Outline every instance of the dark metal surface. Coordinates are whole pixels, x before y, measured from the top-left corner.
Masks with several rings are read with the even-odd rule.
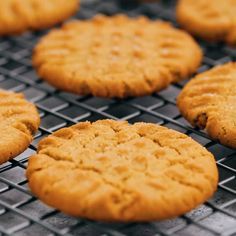
[[[236,151],[221,145],[211,140],[204,132],[191,128],[187,122],[182,118],[175,104],[175,99],[185,82],[173,85],[158,94],[141,98],[134,98],[121,101],[119,100],[77,96],[56,90],[38,78],[31,66],[31,50],[39,38],[44,32],[38,33],[27,33],[21,36],[5,38],[0,38],[0,88],[24,93],[29,100],[37,104],[42,118],[41,126],[32,144],[25,152],[14,159],[0,166],[0,235],[16,235],[20,236],[27,235],[39,236],[44,235],[68,235],[99,236],[111,235],[115,236],[128,235],[144,236],[171,235],[187,236],[236,235]],[[196,209],[181,217],[175,219],[141,224],[107,224],[69,217],[47,206],[32,196],[28,189],[25,174],[28,157],[35,152],[36,146],[39,140],[56,129],[86,120],[92,121],[105,118],[122,119],[131,122],[144,121],[156,123],[178,130],[189,135],[202,144],[215,155],[219,170],[220,178],[218,190],[212,199]],[[83,0],[81,9],[76,16],[83,19],[89,18],[98,13],[110,15],[121,12],[133,16],[144,14],[153,19],[159,18],[171,21],[176,25],[174,14],[174,1],[165,0],[154,3],[148,3],[138,4],[136,0],[124,5],[127,1],[104,0]],[[207,44],[200,42],[205,54],[203,65],[199,68],[199,72],[221,63],[236,59],[236,50],[221,44]]]

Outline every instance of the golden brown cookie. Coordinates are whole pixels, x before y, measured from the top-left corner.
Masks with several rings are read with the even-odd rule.
[[[35,133],[38,128],[40,120],[39,115],[34,105],[30,103],[25,100],[23,95],[10,92],[4,91],[0,89],[0,132],[1,136],[0,141],[0,164],[1,164],[13,158],[25,150],[29,145],[32,139],[33,134]]]
[[[31,29],[35,30],[47,28],[52,26],[66,19],[73,14],[77,10],[78,6],[78,0],[1,0],[0,7],[0,35],[7,35],[18,34]]]
[[[179,0],[177,6],[177,14],[176,12],[178,22],[187,30],[195,35],[211,41],[226,41],[230,44],[236,44],[236,0],[183,0]]]
[[[73,216],[105,221],[146,221],[163,219],[180,215],[194,208],[212,196],[217,186],[218,175],[214,157],[206,149],[184,134],[156,125],[148,123],[138,123],[131,125],[124,121],[103,120],[92,123],[82,122],[68,128],[61,129],[40,142],[37,155],[31,157],[28,164],[27,175],[32,192],[45,203]]]
[[[183,116],[193,125],[206,130],[211,137],[218,140],[223,144],[236,149],[236,76],[236,63],[227,63],[227,64],[220,66],[214,68],[197,76],[186,85],[178,97],[178,106]]]
[[[91,94],[95,96],[108,97],[117,97],[121,98],[131,96],[142,96],[165,88],[172,82],[178,81],[185,78],[196,70],[201,62],[202,56],[201,50],[192,38],[186,33],[180,30],[173,28],[170,24],[159,21],[151,21],[144,17],[135,18],[129,18],[124,15],[117,15],[112,17],[98,16],[92,19],[84,21],[74,21],[66,24],[60,29],[54,30],[44,37],[35,48],[33,59],[33,63],[40,76],[51,84],[60,89],[84,95]]]

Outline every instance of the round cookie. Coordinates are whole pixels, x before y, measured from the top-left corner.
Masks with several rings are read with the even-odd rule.
[[[183,116],[194,126],[196,126],[202,129],[206,129],[207,133],[214,139],[218,140],[223,144],[236,149],[236,76],[236,63],[228,63],[222,66],[218,66],[206,72],[199,74],[186,85],[178,97],[177,102],[179,108]]]
[[[195,35],[211,41],[226,41],[230,44],[236,44],[236,0],[225,0],[227,1],[219,0],[207,0],[209,1],[201,0],[179,0],[177,4],[177,8],[176,13],[178,22],[187,30]]]
[[[78,0],[17,0],[1,0],[0,15],[0,35],[7,35],[18,34],[31,29],[35,30],[47,28],[52,26],[66,19],[70,16],[75,13],[78,7]]]
[[[23,94],[18,94],[10,92],[4,91],[0,89],[0,128],[1,132],[0,145],[0,164],[1,164],[15,157],[19,154],[23,152],[29,145],[32,140],[32,136],[36,131],[38,129],[40,120],[39,115],[34,105],[30,103],[25,100]]]
[[[60,89],[71,92],[84,95],[89,94],[102,97],[115,97],[122,98],[132,96],[140,96],[149,94],[158,91],[167,87],[171,82],[175,82],[185,78],[197,70],[202,58],[202,53],[200,48],[192,38],[185,32],[174,28],[168,23],[157,21],[152,21],[144,17],[134,18],[130,18],[124,15],[117,15],[112,17],[108,17],[99,15],[92,19],[83,21],[79,20],[65,24],[61,29],[53,30],[41,40],[34,50],[33,63],[39,75],[44,79],[54,86]]]
[[[92,123],[88,122],[82,122],[68,128],[64,128],[42,140],[39,145],[38,153],[30,158],[27,170],[27,176],[32,192],[45,203],[73,216],[105,221],[141,221],[158,220],[177,216],[189,211],[211,197],[217,186],[218,175],[214,157],[206,149],[184,134],[156,125],[148,123],[138,123],[131,125],[124,121],[103,120]]]

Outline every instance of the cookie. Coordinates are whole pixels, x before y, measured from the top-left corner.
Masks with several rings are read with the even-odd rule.
[[[22,33],[28,30],[37,30],[47,28],[52,26],[66,19],[70,16],[75,13],[78,7],[78,0],[19,0],[1,0],[0,15],[0,35],[9,35]]]
[[[140,96],[149,94],[158,91],[167,87],[171,82],[175,82],[185,78],[197,69],[202,59],[202,53],[199,47],[191,37],[186,33],[180,30],[174,28],[168,23],[157,21],[152,21],[144,17],[134,18],[130,18],[124,15],[118,15],[111,17],[99,15],[92,19],[83,21],[79,20],[65,24],[61,29],[53,30],[41,40],[34,50],[33,63],[39,75],[51,84],[59,89],[83,95],[91,94],[95,96],[106,97],[115,97],[122,98],[132,96]]]
[[[189,211],[211,197],[216,189],[218,177],[216,166],[213,155],[189,137],[185,135],[158,125],[147,123],[137,123],[131,125],[124,121],[102,120],[93,123],[87,122],[82,122],[68,128],[64,128],[47,137],[40,142],[37,154],[30,158],[27,170],[27,176],[31,190],[37,197],[47,204],[73,216],[89,218],[94,220],[109,221],[141,221],[158,220],[180,215]]]
[[[0,164],[1,164],[15,157],[19,154],[23,152],[29,145],[32,140],[32,137],[38,128],[40,120],[39,115],[34,105],[30,103],[25,100],[23,95],[10,92],[4,91],[0,89],[0,128],[1,132],[0,147]]]
[[[207,1],[203,0],[179,0],[177,6],[177,14],[176,12],[178,22],[188,31],[195,35],[211,41],[225,41],[231,44],[236,44],[236,0],[225,0],[227,1],[219,0],[211,0]]]
[[[198,75],[186,85],[180,94],[177,100],[178,106],[182,114],[192,125],[200,128],[201,129],[206,129],[207,133],[214,139],[218,140],[223,144],[236,149],[236,74],[236,63],[228,63],[222,66],[218,66],[208,71]]]

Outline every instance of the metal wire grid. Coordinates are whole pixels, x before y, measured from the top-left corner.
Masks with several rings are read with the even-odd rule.
[[[96,98],[89,96],[77,96],[56,90],[37,77],[31,66],[31,50],[37,40],[44,33],[27,33],[22,36],[6,38],[0,38],[0,88],[24,93],[27,99],[37,104],[42,120],[40,128],[29,148],[15,159],[0,166],[0,235],[92,235],[111,235],[115,236],[130,235],[150,236],[167,235],[236,235],[236,151],[213,141],[203,132],[192,128],[181,116],[175,104],[175,99],[186,81],[173,85],[160,93],[145,97],[122,100]],[[45,205],[33,196],[28,189],[25,174],[28,157],[35,152],[38,141],[56,129],[86,120],[92,121],[105,118],[122,119],[131,122],[144,121],[156,123],[172,128],[187,134],[199,142],[215,155],[220,175],[219,189],[212,199],[189,213],[176,219],[140,224],[109,224],[70,217]],[[172,21],[175,25],[174,14],[174,1],[163,0],[156,3],[145,3],[141,4],[134,1],[126,1],[104,0],[87,0],[82,3],[81,10],[77,13],[77,18],[88,18],[99,12],[109,15],[122,12],[132,16],[144,14],[152,18],[159,18]],[[206,44],[200,42],[205,52],[204,64],[198,70],[203,71],[215,65],[236,59],[236,50],[220,44]]]

